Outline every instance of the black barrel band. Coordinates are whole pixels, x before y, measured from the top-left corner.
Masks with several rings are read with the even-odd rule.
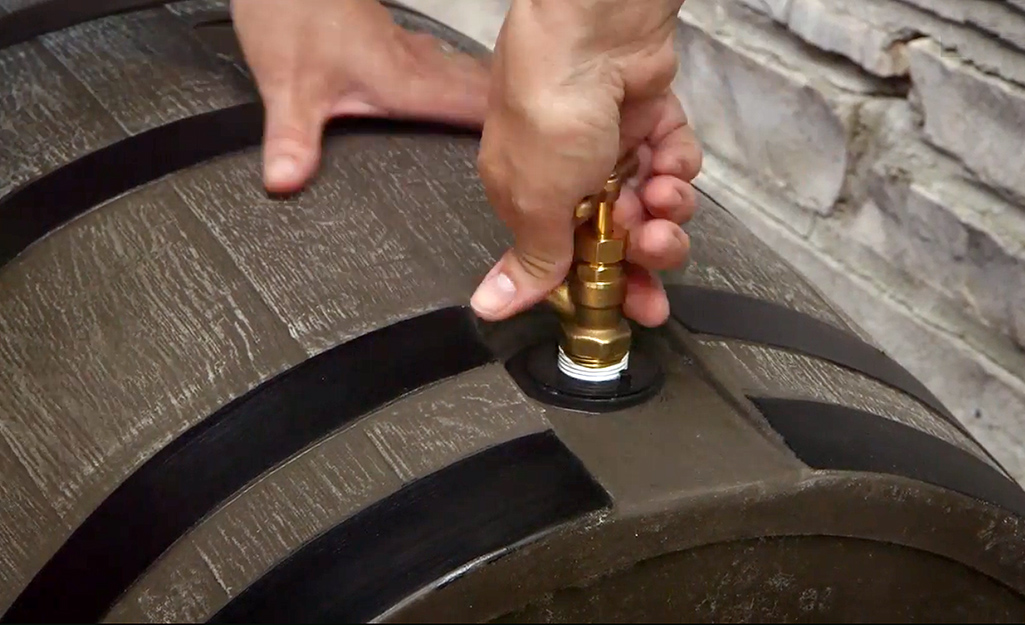
[[[0,14],[0,49],[30,40],[36,37],[96,19],[169,4],[173,0],[42,0],[28,6],[14,10],[6,15]]]
[[[0,50],[54,32],[99,19],[174,3],[179,0],[41,0],[30,5],[12,11],[6,14],[0,12]],[[230,21],[230,13],[222,10],[200,11],[199,21]],[[383,0],[382,4],[393,10],[399,10],[438,23],[423,14],[391,0]]]
[[[935,411],[969,437],[968,431],[925,386],[904,368],[885,354],[852,333],[803,313],[769,301],[717,289],[686,285],[666,285],[672,317],[691,332],[763,344],[789,350],[831,362],[883,382],[915,398]]]
[[[480,338],[472,312],[461,306],[430,312],[363,335],[320,354],[271,379],[228,404],[174,440],[135,471],[91,513],[32,580],[3,617],[3,622],[94,622],[100,619],[119,596],[171,545],[214,509],[257,477],[322,438],[375,409],[417,389],[494,361],[494,356]]]
[[[1025,518],[1025,490],[981,459],[958,447],[921,431],[878,415],[841,405],[816,401],[752,396],[751,400],[799,459],[811,467],[822,470],[867,472],[894,475],[934,485],[999,506]]]
[[[59,168],[26,183],[0,199],[0,268],[30,245],[58,227],[104,202],[166,175],[216,157],[261,144],[264,112],[261,103],[251,102],[181,119],[137,134],[85,155]],[[327,135],[366,133],[415,133],[457,136],[469,132],[440,124],[364,118],[333,121],[326,129]]]
[[[328,530],[278,564],[219,611],[210,622],[266,623],[366,623],[414,592],[477,559],[519,543],[548,529],[612,504],[609,495],[550,430],[497,445],[422,478]]]
[[[264,110],[261,102],[254,101],[183,118],[136,134],[96,150],[24,183],[0,199],[0,268],[32,244],[69,221],[113,198],[172,173],[220,156],[260,145],[263,133]],[[47,0],[0,17],[0,49],[7,36],[29,37],[26,33],[42,34],[58,23],[67,26],[114,13],[121,13],[163,4],[152,0],[108,0],[104,2],[85,0]],[[441,134],[448,136],[479,136],[479,131],[441,123],[367,118],[347,118],[332,120],[325,128],[325,136],[374,133]],[[486,49],[430,17],[390,1],[384,1],[395,17],[414,18],[405,26],[413,30],[432,29],[447,42],[485,54]],[[234,37],[229,13],[208,10],[197,25],[201,39]]]
[[[256,103],[247,103],[178,120],[121,140],[81,157],[26,183],[0,199],[0,267],[8,262],[30,245],[58,227],[102,203],[134,188],[211,158],[259,144],[262,136],[263,107]]]

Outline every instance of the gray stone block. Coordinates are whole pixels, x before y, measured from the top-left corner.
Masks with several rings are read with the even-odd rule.
[[[697,182],[787,260],[874,338],[875,342],[929,387],[1018,480],[1025,482],[1025,383],[1022,366],[1025,354],[1009,348],[1006,341],[995,347],[1009,358],[994,358],[986,351],[1001,339],[993,333],[977,333],[972,321],[951,308],[936,290],[913,280],[872,255],[854,238],[859,228],[877,232],[886,225],[866,211],[817,219],[808,237],[794,231],[787,220],[778,217],[787,213],[787,208],[749,183],[749,175],[710,155]]]
[[[909,47],[912,78],[923,110],[925,134],[933,144],[957,156],[981,181],[1008,191],[1020,198],[1025,197],[1025,89],[976,70],[953,53],[944,51],[935,41],[924,39],[913,42]]]
[[[874,74],[883,77],[906,75],[908,65],[903,43],[917,35],[908,25],[907,15],[910,11],[903,6],[884,3],[868,0],[848,2],[840,0],[790,0],[785,12],[768,12],[762,0],[739,0],[747,6],[763,12],[782,24],[806,42],[826,51],[842,55]]]
[[[915,6],[952,22],[968,25],[996,36],[1020,49],[1025,49],[1025,17],[1020,10],[1005,2],[995,2],[991,0],[898,0],[904,3]],[[1025,6],[1023,1],[1020,6]]]
[[[783,9],[776,10],[764,0],[721,0],[726,3],[737,2],[771,17],[806,42],[818,48],[844,56],[872,74],[883,77],[906,76],[908,71],[907,43],[921,37],[930,37],[949,49],[956,49],[960,55],[982,70],[1025,85],[1025,14],[991,0],[861,0],[852,3],[845,0],[790,0]],[[692,3],[709,0],[687,0]]]
[[[705,149],[737,165],[777,195],[808,211],[825,214],[833,208],[842,191],[849,161],[848,139],[856,123],[857,109],[878,86],[851,68],[827,57],[809,58],[797,43],[767,20],[747,11],[729,11],[716,3],[691,1],[683,5],[677,43],[681,64],[674,86]]]
[[[961,315],[980,321],[1001,336],[1009,336],[1020,346],[1025,346],[1025,211],[965,179],[965,172],[956,162],[921,142],[907,103],[899,101],[888,103],[871,103],[863,113],[863,121],[875,120],[877,134],[891,138],[885,152],[874,159],[862,179],[866,189],[865,200],[849,230],[851,239],[871,250],[910,279],[917,280],[949,301]],[[1025,374],[1025,358],[1012,362],[1013,353],[1008,353],[1007,366],[1020,366]],[[999,347],[991,345],[988,351],[993,352]]]

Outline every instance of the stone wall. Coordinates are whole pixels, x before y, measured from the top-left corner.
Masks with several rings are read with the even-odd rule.
[[[678,43],[682,67],[675,86],[709,155],[700,182],[802,271],[940,397],[1020,480],[1025,474],[1025,0],[688,0],[681,11]]]
[[[705,168],[698,182],[796,266],[940,397],[1019,479],[1025,481],[1025,0],[687,0],[680,14],[678,37],[680,70],[675,86],[706,149]],[[408,3],[493,46],[508,0],[412,0]]]

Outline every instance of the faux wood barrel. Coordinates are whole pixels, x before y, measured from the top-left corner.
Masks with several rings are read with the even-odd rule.
[[[656,397],[641,405],[602,415],[565,410],[530,398],[505,367],[510,356],[534,342],[556,338],[553,318],[543,307],[502,324],[481,324],[466,307],[475,283],[510,241],[487,205],[474,169],[477,136],[442,127],[367,120],[336,123],[326,139],[323,171],[307,191],[287,199],[267,198],[260,183],[261,110],[226,18],[217,2],[0,0],[0,476],[0,609],[4,622],[363,622],[760,621],[1021,622],[1025,617],[1025,494],[934,397],[710,197],[690,226],[694,261],[667,279],[673,319],[635,336],[662,366],[666,382]],[[411,11],[393,8],[404,26],[436,33],[463,49],[485,55],[482,47]]]

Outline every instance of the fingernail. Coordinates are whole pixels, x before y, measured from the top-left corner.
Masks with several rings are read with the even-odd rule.
[[[516,293],[516,286],[507,275],[499,272],[488,275],[471,298],[471,306],[479,313],[490,315],[498,314],[511,303]]]
[[[292,181],[297,174],[298,168],[297,162],[293,157],[287,156],[279,156],[272,159],[268,164],[266,174],[269,181],[273,183],[287,183]]]

